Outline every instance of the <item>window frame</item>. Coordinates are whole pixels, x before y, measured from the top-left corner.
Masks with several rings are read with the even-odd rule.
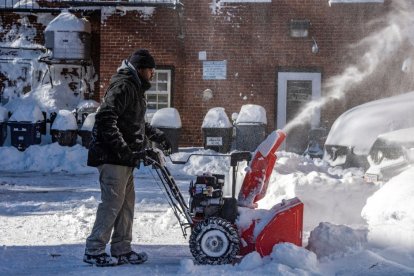
[[[147,103],[147,107],[146,116],[149,122],[153,114],[160,109],[159,106],[158,95],[167,95],[167,107],[172,107],[173,97],[173,86],[174,72],[173,67],[169,66],[158,66],[155,70],[155,74],[156,74],[154,78],[155,82],[151,80],[151,89],[145,92],[145,96]],[[156,107],[155,109],[148,107],[154,102],[150,102],[148,97],[155,94],[157,98],[155,103]],[[158,73],[167,73],[167,78],[166,82],[158,82]],[[167,83],[167,91],[158,91],[158,83]],[[164,104],[164,102],[161,103]],[[166,107],[161,107],[164,108]]]

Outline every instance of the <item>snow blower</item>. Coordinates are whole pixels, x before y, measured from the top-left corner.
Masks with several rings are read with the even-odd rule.
[[[243,256],[251,252],[256,251],[262,256],[270,255],[274,245],[281,242],[289,242],[299,246],[302,245],[303,211],[303,204],[297,197],[285,200],[266,211],[266,215],[258,219],[252,219],[250,226],[245,229],[239,229],[236,224],[236,220],[239,214],[240,208],[248,208],[249,211],[256,212],[257,202],[265,196],[272,171],[277,158],[275,153],[285,138],[285,133],[279,130],[271,133],[258,147],[253,159],[251,152],[233,152],[229,155],[209,155],[214,156],[230,157],[230,163],[232,170],[232,197],[223,197],[223,188],[225,181],[225,176],[220,174],[205,174],[196,176],[195,181],[191,181],[189,189],[189,202],[188,206],[174,179],[166,166],[162,152],[156,149],[149,150],[145,161],[148,165],[152,165],[159,177],[166,193],[166,197],[180,224],[184,237],[187,236],[186,229],[191,228],[189,243],[190,250],[197,264],[225,264],[234,263],[238,257]],[[238,164],[242,161],[251,161],[239,193],[236,199],[236,175]],[[192,155],[206,156],[206,154],[191,154],[186,161],[172,161],[173,164],[186,164]]]

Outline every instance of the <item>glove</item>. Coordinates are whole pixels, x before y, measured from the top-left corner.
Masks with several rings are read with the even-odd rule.
[[[160,163],[160,161],[157,152],[152,149],[149,149],[145,150],[145,156],[148,157],[143,159],[144,166],[148,166],[153,164],[153,162],[157,162]]]
[[[140,164],[141,160],[145,160],[146,155],[146,151],[144,150],[142,151],[138,151],[132,152],[133,159],[137,167]]]
[[[163,135],[162,136],[160,140],[159,145],[164,154],[167,156],[171,154],[172,146],[172,145],[168,138]]]

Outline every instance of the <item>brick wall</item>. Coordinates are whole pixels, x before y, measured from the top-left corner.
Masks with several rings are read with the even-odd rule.
[[[348,64],[358,60],[363,52],[355,53],[348,46],[382,27],[381,22],[369,23],[374,19],[382,17],[390,8],[390,0],[381,5],[377,3],[337,4],[329,6],[327,0],[274,0],[270,3],[253,3],[223,4],[220,10],[212,11],[211,6],[212,0],[183,0],[184,6],[182,22],[176,9],[157,7],[151,16],[144,16],[140,11],[118,12],[110,16],[102,23],[97,13],[90,17],[93,28],[93,59],[100,75],[98,99],[104,94],[110,78],[122,60],[130,55],[137,48],[148,48],[154,56],[158,66],[169,66],[174,68],[172,98],[172,104],[180,113],[183,125],[180,146],[200,146],[202,142],[201,124],[205,114],[212,107],[224,107],[229,117],[234,112],[238,112],[243,104],[258,104],[264,106],[267,112],[268,124],[268,132],[275,128],[277,89],[277,73],[278,69],[307,70],[317,70],[321,72],[323,85],[331,77],[343,71]],[[399,92],[413,87],[412,81],[408,82],[400,79],[390,82],[379,72],[353,88],[345,99],[334,100],[322,108],[322,122],[327,121],[328,127],[345,110],[360,103],[393,93],[393,86],[396,82],[400,83]],[[198,58],[199,51],[206,51],[208,60],[227,60],[227,80],[203,80],[202,71],[202,62]],[[289,23],[291,19],[306,19],[310,21],[309,37],[304,38],[290,38],[289,33]],[[203,92],[206,88],[213,90],[213,99],[203,102]],[[311,50],[313,36],[317,42],[320,50],[316,55]],[[397,59],[383,65],[395,68],[401,65],[401,60]],[[387,86],[386,93],[381,90]],[[328,93],[324,88],[322,94]]]

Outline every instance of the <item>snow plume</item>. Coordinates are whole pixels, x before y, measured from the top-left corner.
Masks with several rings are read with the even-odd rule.
[[[298,115],[284,127],[284,131],[288,133],[293,128],[310,121],[313,114],[322,107],[334,100],[342,100],[350,90],[360,84],[375,73],[383,71],[382,76],[388,76],[388,80],[400,82],[400,75],[411,70],[411,59],[409,56],[412,53],[407,52],[407,41],[412,44],[408,50],[414,45],[414,31],[412,30],[414,10],[414,5],[408,1],[399,1],[393,1],[392,10],[388,15],[368,24],[384,24],[383,28],[375,31],[360,41],[349,46],[350,53],[357,53],[362,51],[363,55],[358,58],[356,63],[352,64],[345,68],[341,74],[334,76],[327,80],[323,87],[323,98],[307,103]],[[386,64],[402,58],[401,70],[393,70],[387,67]],[[402,53],[407,56],[405,57],[397,56]],[[384,87],[377,87],[378,90],[384,90]],[[399,83],[395,83],[394,88],[398,87]],[[392,90],[390,94],[396,94]]]

